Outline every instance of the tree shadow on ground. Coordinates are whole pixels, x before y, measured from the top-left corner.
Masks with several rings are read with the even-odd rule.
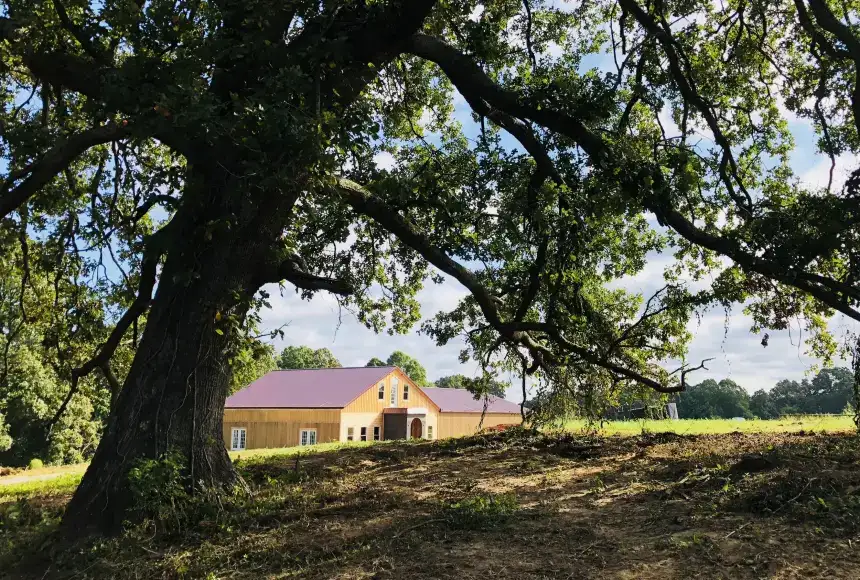
[[[270,458],[239,465],[255,494],[170,534],[140,528],[117,540],[93,544],[87,553],[58,553],[31,570],[47,577],[222,578],[300,577],[305,578],[615,578],[622,579],[741,578],[857,578],[860,561],[856,544],[860,514],[860,439],[851,435],[789,435],[665,436],[605,439],[489,436],[440,443],[400,444],[348,450],[300,458],[297,470],[295,458]]]

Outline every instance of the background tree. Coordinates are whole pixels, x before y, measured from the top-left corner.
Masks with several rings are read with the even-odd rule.
[[[0,453],[7,451],[12,445],[13,441],[9,433],[9,428],[2,413],[0,413]]]
[[[772,402],[768,392],[762,389],[758,389],[750,398],[750,412],[756,417],[763,419],[773,419],[779,417],[779,411]]]
[[[281,353],[278,358],[277,363],[278,368],[285,369],[304,369],[327,368],[340,368],[342,365],[329,349],[323,348],[314,350],[306,346],[287,346]]]
[[[396,366],[402,369],[405,373],[411,379],[419,386],[429,386],[426,375],[426,370],[416,359],[401,351],[393,351],[386,361],[386,365]]]
[[[750,399],[750,409],[754,415],[761,418],[775,418],[782,415],[803,414],[840,414],[851,408],[854,383],[853,374],[850,369],[843,367],[822,369],[810,380],[805,379],[801,381],[781,380],[769,391],[759,390]]]
[[[119,384],[116,374],[126,373],[143,320],[135,332],[119,345],[110,365],[104,364],[97,373],[81,372],[93,347],[108,336],[114,308],[124,300],[121,291],[101,281],[101,293],[85,284],[86,278],[92,276],[99,280],[100,271],[95,261],[73,254],[67,256],[59,245],[60,241],[50,236],[40,239],[27,235],[15,235],[0,222],[0,246],[8,250],[0,256],[0,373],[0,414],[5,415],[6,428],[13,442],[0,456],[0,464],[25,465],[34,457],[50,463],[79,462],[91,457]]]
[[[728,378],[717,382],[712,379],[707,379],[699,384],[690,386],[687,390],[679,395],[677,401],[679,417],[699,419],[744,417],[751,418],[749,395],[741,386]]]
[[[175,451],[183,457],[188,484],[228,490],[238,481],[221,440],[223,403],[232,386],[233,361],[244,358],[265,283],[289,282],[304,297],[329,291],[374,331],[406,332],[421,318],[415,295],[425,282],[447,276],[469,292],[453,310],[439,313],[422,328],[440,344],[466,337],[465,353],[486,373],[518,367],[542,384],[546,409],[559,410],[580,399],[592,410],[641,387],[663,394],[683,390],[696,363],[672,370],[668,362],[685,358],[690,315],[710,305],[745,304],[757,328],[785,328],[790,320],[806,320],[811,352],[828,360],[840,347],[827,332],[827,318],[835,311],[859,321],[858,175],[841,188],[809,188],[795,180],[788,162],[794,144],[780,108],[812,122],[822,155],[831,158],[860,150],[854,81],[858,71],[856,9],[819,0],[732,2],[600,0],[563,9],[550,2],[394,0],[373,3],[236,0],[124,3],[3,1],[0,16],[3,181],[0,194],[4,255],[35,230],[49,249],[42,264],[79,304],[54,310],[49,343],[68,393],[47,424],[57,426],[77,393],[92,380],[110,382],[115,396],[101,442],[64,518],[66,530],[117,527],[128,517],[132,500],[126,475],[138,461]],[[662,249],[674,256],[665,287],[648,298],[620,290],[613,282],[640,272],[651,253]],[[453,118],[455,88],[475,117],[469,131]],[[614,54],[609,70],[584,70],[583,63],[608,50]],[[381,170],[373,159],[386,152],[396,165]],[[131,342],[127,371],[116,374],[127,342]],[[715,281],[705,289],[687,287],[687,278]],[[14,259],[26,281],[27,251]],[[70,349],[83,326],[90,342]]]
[[[803,381],[785,380],[780,380],[768,393],[768,397],[771,404],[776,410],[778,414],[801,414],[806,406],[806,400],[808,392],[808,382],[804,379]]]
[[[230,393],[234,393],[239,390],[246,387],[259,378],[271,371],[280,368],[280,360],[276,361],[274,348],[270,345],[254,340],[249,346],[238,353],[233,360],[233,369]]]
[[[847,368],[842,367],[838,368],[823,369],[811,380],[808,392],[808,402],[804,406],[805,411],[811,413],[838,414],[843,413],[852,401],[854,381],[852,372]]]
[[[475,379],[466,376],[461,374],[456,374],[443,377],[435,381],[432,385],[439,388],[455,388],[473,390]],[[487,392],[491,395],[501,398],[505,398],[508,385],[494,379],[489,384]]]
[[[365,366],[368,367],[377,367],[386,366],[387,364],[386,362],[376,357],[372,357]]]

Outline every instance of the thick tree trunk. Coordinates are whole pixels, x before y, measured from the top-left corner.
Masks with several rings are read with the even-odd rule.
[[[286,55],[288,62],[307,67],[307,79],[316,79],[313,85],[298,83],[294,97],[278,100],[307,108],[306,127],[299,125],[284,132],[261,130],[268,143],[258,143],[259,150],[277,152],[273,157],[259,156],[238,137],[253,127],[234,123],[231,101],[256,74],[267,78],[268,61],[244,75],[247,58],[240,62],[219,62],[222,72],[213,82],[212,93],[225,99],[231,122],[223,124],[229,133],[220,134],[222,127],[217,122],[192,157],[181,208],[173,219],[180,233],[170,233],[172,241],[144,333],[129,374],[118,397],[94,459],[68,507],[63,524],[67,533],[116,530],[134,507],[127,474],[140,459],[159,458],[172,450],[185,455],[188,480],[195,486],[227,488],[238,482],[222,440],[223,406],[230,378],[227,352],[231,336],[228,328],[219,328],[218,314],[244,317],[248,299],[278,268],[276,246],[284,247],[281,236],[299,192],[306,191],[327,145],[316,136],[323,109],[340,116],[389,59],[400,53],[408,37],[419,29],[435,4],[435,0],[411,0],[370,7],[358,2],[333,12],[324,33],[301,33]],[[338,61],[340,70],[326,70],[325,78],[319,78],[324,66]],[[273,173],[267,165],[274,159],[280,166]]]
[[[273,245],[277,224],[254,224],[254,235],[245,240],[236,229],[213,239],[206,226],[220,219],[211,208],[209,212],[193,212],[195,223],[179,227],[168,253],[142,338],[129,373],[118,396],[96,454],[67,509],[62,525],[70,538],[82,532],[114,532],[133,514],[134,504],[128,481],[129,470],[142,459],[157,459],[172,451],[182,454],[186,467],[186,483],[193,488],[232,488],[238,480],[224,445],[222,431],[223,408],[231,377],[228,361],[231,335],[229,317],[244,318],[247,302],[261,283],[255,279],[255,268]],[[221,218],[236,219],[229,213]]]
[[[68,507],[64,520],[64,526],[74,532],[85,528],[108,532],[116,530],[128,514],[133,502],[128,485],[128,472],[141,458],[159,458],[169,451],[178,451],[187,459],[189,481],[207,486],[230,486],[237,480],[222,440],[223,405],[229,384],[229,373],[225,357],[225,337],[215,332],[214,319],[216,310],[225,304],[208,293],[211,285],[202,280],[184,288],[167,280],[163,280],[133,364],[92,462],[80,486]]]

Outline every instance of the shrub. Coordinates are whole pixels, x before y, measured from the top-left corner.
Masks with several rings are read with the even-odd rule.
[[[508,517],[517,511],[519,507],[514,494],[480,494],[469,497],[457,502],[444,505],[443,510],[446,519],[451,527],[459,529],[487,529],[504,523]]]
[[[181,523],[181,514],[189,499],[185,483],[186,478],[183,472],[184,458],[180,453],[170,452],[159,459],[140,459],[128,473],[130,490],[134,499],[135,508],[144,516],[160,522],[175,522],[178,527]]]
[[[9,436],[9,428],[2,413],[0,413],[0,452],[8,450],[11,446],[13,442],[11,436]]]
[[[42,460],[37,458],[33,458],[35,459],[31,459],[28,465],[28,469],[33,470],[42,468],[44,465]]]

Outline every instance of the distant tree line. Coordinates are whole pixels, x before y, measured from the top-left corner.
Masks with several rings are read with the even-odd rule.
[[[840,414],[852,408],[853,394],[853,374],[848,368],[828,368],[821,371],[813,378],[800,381],[780,380],[769,392],[761,388],[750,396],[745,389],[730,379],[724,379],[718,382],[710,378],[691,387],[677,396],[678,413],[681,418],[730,418],[737,417],[769,419],[791,414]]]

